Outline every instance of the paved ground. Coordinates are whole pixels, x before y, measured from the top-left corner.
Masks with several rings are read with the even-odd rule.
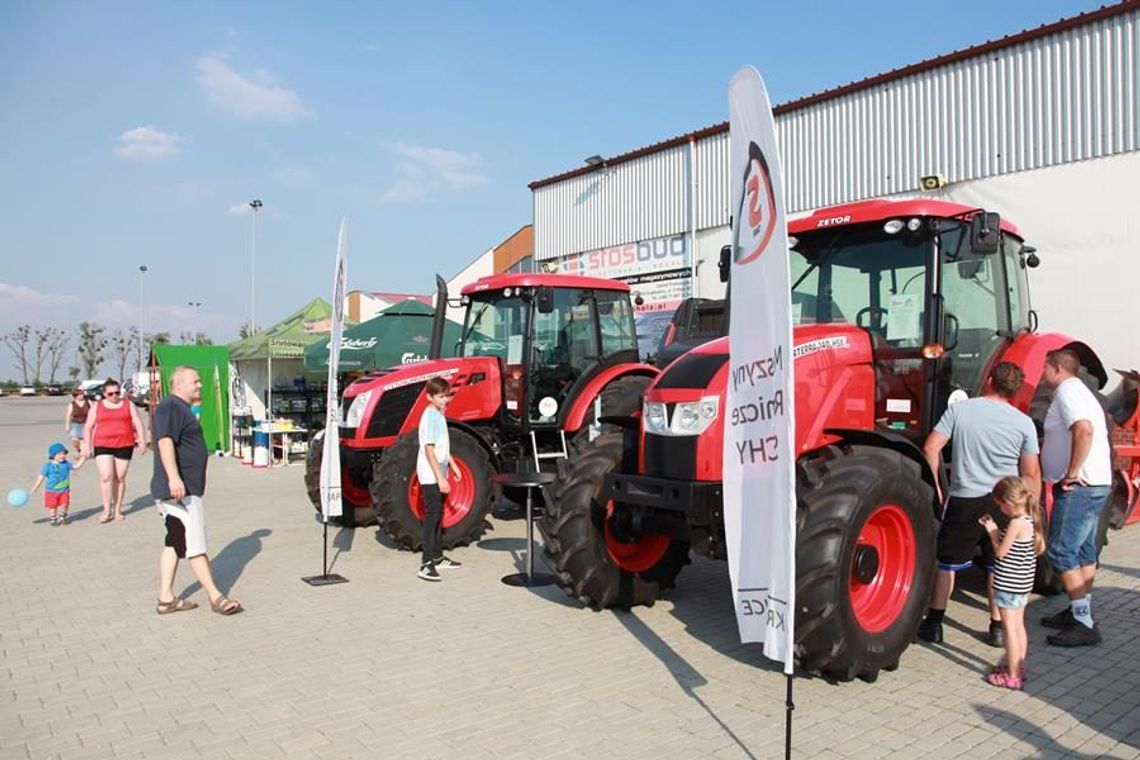
[[[99,525],[94,468],[77,473],[73,525],[51,529],[40,506],[0,510],[0,758],[42,758],[508,757],[759,758],[782,757],[784,680],[777,667],[737,642],[725,564],[701,560],[685,570],[671,599],[630,614],[589,612],[554,589],[507,588],[498,578],[522,565],[523,523],[500,521],[482,544],[456,553],[465,565],[434,586],[415,579],[416,558],[382,545],[371,528],[335,533],[335,566],[351,583],[315,590],[298,579],[320,571],[321,534],[303,492],[301,467],[254,472],[227,458],[211,462],[208,509],[217,576],[249,609],[226,619],[204,608],[160,618],[153,611],[161,529],[145,495],[152,462],[135,466],[129,482],[130,516],[121,524]],[[1024,694],[991,688],[980,678],[998,654],[975,639],[985,620],[976,592],[955,598],[945,646],[908,648],[900,668],[872,683],[831,684],[807,677],[796,679],[795,756],[802,758],[1140,758],[1140,526],[1112,535],[1094,604],[1106,641],[1094,650],[1057,651],[1045,646],[1043,629],[1031,627],[1031,680]],[[63,400],[1,399],[0,404],[0,488],[27,487],[43,460],[47,445],[62,435]],[[176,587],[205,601],[185,567]],[[1029,610],[1033,621],[1056,604],[1035,598]]]

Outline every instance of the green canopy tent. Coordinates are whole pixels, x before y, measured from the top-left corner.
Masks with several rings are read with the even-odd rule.
[[[375,317],[344,331],[338,366],[341,371],[366,371],[424,360],[428,357],[435,310],[415,299],[407,299],[383,310]],[[304,351],[304,367],[307,372],[316,373],[327,371],[330,350],[328,340],[310,344]],[[444,356],[451,356],[461,335],[461,325],[447,319],[444,324],[442,351]]]
[[[244,387],[249,389],[259,406],[264,394],[264,418],[270,418],[272,407],[272,389],[275,383],[274,364],[277,363],[277,374],[283,383],[301,373],[304,348],[327,336],[331,330],[332,308],[325,299],[317,298],[271,327],[229,345],[230,358],[236,365]],[[259,411],[248,397],[246,403],[256,417]],[[261,373],[263,366],[265,374],[263,380]]]
[[[226,346],[173,345],[155,344],[152,350],[151,366],[158,369],[163,397],[170,394],[173,371],[180,366],[190,366],[198,371],[202,384],[199,418],[207,448],[210,452],[229,450],[229,386],[230,374],[229,353]]]

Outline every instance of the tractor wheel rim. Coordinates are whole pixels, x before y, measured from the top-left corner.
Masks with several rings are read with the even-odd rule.
[[[444,496],[444,501],[441,528],[447,529],[461,522],[470,512],[474,505],[477,487],[471,469],[463,459],[453,458],[463,477],[456,481],[450,467],[447,476],[451,489],[450,493]],[[413,474],[408,486],[408,501],[417,520],[422,524],[425,514],[425,506],[422,496],[422,489],[417,475]]]
[[[611,501],[606,504],[606,518],[604,522],[604,536],[608,553],[613,561],[622,569],[632,572],[643,572],[655,566],[665,554],[669,546],[670,540],[668,536],[662,535],[643,536],[638,542],[629,543],[618,540],[611,531],[610,522],[615,504]]]
[[[352,480],[347,470],[342,470],[342,493],[346,505],[366,507],[371,503],[371,497],[368,489],[357,486]]]
[[[917,548],[913,524],[905,511],[896,504],[887,504],[879,507],[871,514],[860,531],[856,544],[857,551],[852,553],[852,564],[849,575],[849,597],[854,616],[859,625],[869,633],[878,633],[885,630],[898,620],[910,596],[916,578]],[[872,551],[877,555],[877,567],[868,582],[859,581],[854,564],[856,556],[865,556]]]

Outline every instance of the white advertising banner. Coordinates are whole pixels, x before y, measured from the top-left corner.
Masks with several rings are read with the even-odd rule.
[[[339,517],[343,515],[339,439],[339,428],[340,418],[338,400],[337,375],[344,323],[345,281],[347,246],[347,223],[343,218],[339,228],[334,278],[333,311],[329,349],[326,408],[326,417],[320,477],[320,493],[323,517],[326,524],[331,517]]]
[[[784,192],[772,110],[762,77],[751,66],[741,69],[729,83],[733,258],[731,270],[730,367],[725,419],[724,464],[724,516],[731,583],[741,641],[762,642],[765,656],[784,663],[785,674],[792,674],[794,666],[795,555],[796,530],[792,319]]]

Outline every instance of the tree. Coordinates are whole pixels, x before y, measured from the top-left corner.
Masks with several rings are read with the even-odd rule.
[[[46,345],[46,349],[49,371],[49,383],[56,383],[56,377],[64,358],[66,348],[70,341],[70,337],[65,330],[58,328],[48,328],[53,331]]]
[[[125,332],[121,329],[117,329],[110,340],[111,355],[118,370],[117,378],[122,379],[126,377],[127,369],[133,357],[137,355],[137,342],[129,332]]]
[[[238,334],[240,339],[244,339],[251,336],[251,332],[248,323],[244,323],[239,326]]]
[[[86,378],[94,378],[104,361],[109,341],[104,335],[106,329],[99,324],[84,321],[79,324],[79,342],[77,348],[78,360]]]
[[[178,336],[178,343],[182,345],[190,345],[201,346],[212,345],[212,341],[208,336],[201,332],[193,333],[190,331],[181,331]]]
[[[3,340],[12,353],[21,372],[24,385],[29,384],[29,363],[28,348],[32,333],[31,325],[21,325],[11,332],[3,336]]]
[[[171,336],[169,332],[164,331],[152,334],[145,337],[145,342],[147,346],[157,345],[165,345],[171,343]]]

